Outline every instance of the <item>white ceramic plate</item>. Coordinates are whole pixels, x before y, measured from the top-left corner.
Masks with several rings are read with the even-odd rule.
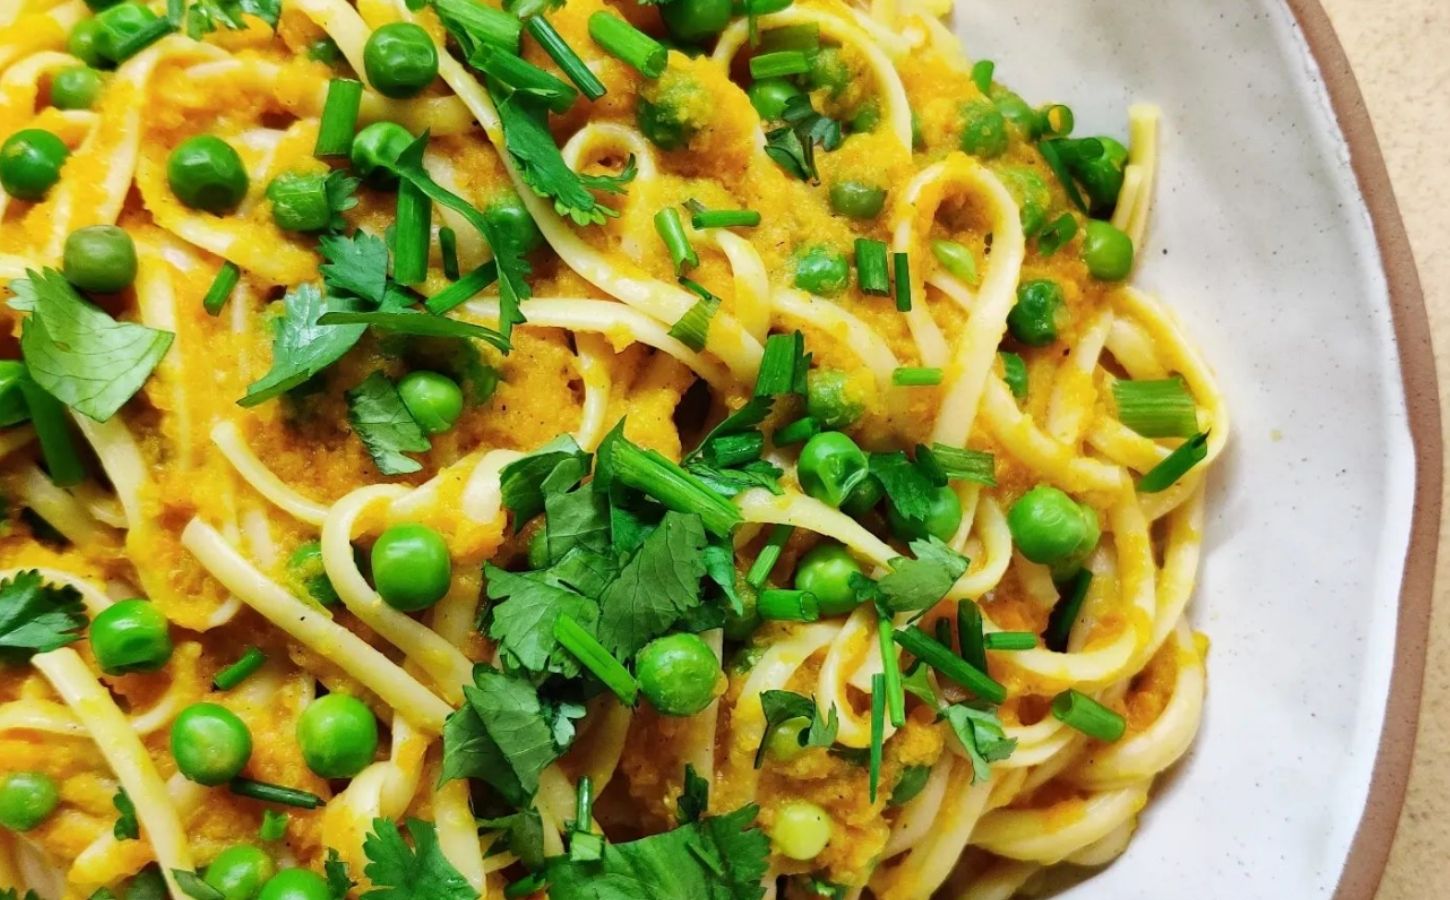
[[[1273,898],[1368,897],[1378,881],[1401,800],[1421,671],[1433,541],[1418,543],[1406,569],[1416,498],[1416,456],[1421,453],[1419,530],[1433,536],[1439,495],[1438,419],[1427,347],[1396,343],[1396,329],[1424,334],[1422,303],[1374,141],[1322,9],[1272,0],[1214,3],[1151,0],[1073,0],[1048,4],[962,3],[954,24],[972,57],[997,60],[996,76],[1034,102],[1066,102],[1077,113],[1078,134],[1123,134],[1128,104],[1151,99],[1165,112],[1159,188],[1138,283],[1164,298],[1197,338],[1220,377],[1236,427],[1226,460],[1215,472],[1194,623],[1211,637],[1209,707],[1197,747],[1157,791],[1130,851],[1107,871],[1064,892],[1072,898]],[[1402,587],[1406,598],[1398,660],[1396,642]]]

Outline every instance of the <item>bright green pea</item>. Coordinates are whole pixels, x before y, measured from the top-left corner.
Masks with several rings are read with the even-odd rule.
[[[1091,201],[1090,207],[1094,214],[1106,214],[1114,208],[1123,185],[1124,172],[1128,159],[1128,150],[1123,144],[1111,137],[1100,136],[1096,139],[1102,144],[1103,154],[1090,160],[1069,162],[1069,167],[1076,180],[1081,183]]]
[[[405,99],[417,96],[437,77],[439,60],[436,46],[427,32],[416,24],[405,22],[392,22],[379,27],[369,37],[364,48],[364,64],[368,82],[380,93],[392,99]]]
[[[97,70],[87,65],[70,67],[57,72],[52,80],[50,88],[50,102],[55,108],[65,110],[90,109],[99,95],[102,85],[101,75]]]
[[[886,189],[854,180],[846,180],[832,184],[829,191],[829,201],[832,210],[838,214],[857,219],[868,219],[876,217],[883,209],[886,198]]]
[[[310,769],[320,776],[331,779],[352,778],[372,762],[378,748],[378,727],[376,717],[370,708],[358,699],[344,694],[332,693],[311,702],[299,717],[296,728],[296,737],[304,759]]]
[[[170,735],[170,748],[178,769],[184,777],[206,786],[220,785],[237,776],[245,766],[252,752],[252,739],[247,726],[231,711],[217,704],[203,702],[190,705],[181,711],[172,724]]]
[[[851,438],[838,431],[824,431],[811,438],[802,448],[797,465],[797,474],[801,485],[807,494],[833,507],[839,507],[859,480],[866,475],[868,463],[866,456]]]
[[[637,124],[648,139],[663,150],[675,150],[686,146],[698,131],[697,125],[688,118],[684,106],[689,88],[680,87],[670,90],[662,90],[650,95],[648,91],[639,95],[636,112]]]
[[[67,39],[66,50],[69,54],[79,59],[88,66],[98,68],[103,66],[108,62],[101,55],[98,48],[101,26],[95,18],[86,18],[78,22],[72,29]]]
[[[397,183],[398,177],[394,169],[400,156],[414,140],[413,135],[396,122],[380,121],[366,126],[355,136],[350,152],[350,163],[357,174],[376,186],[388,187]]]
[[[451,561],[446,543],[438,532],[422,524],[402,523],[390,527],[379,536],[371,551],[372,570],[377,591],[390,606],[405,612],[418,611],[432,606],[447,592],[451,579]]]
[[[848,129],[853,133],[870,133],[875,131],[881,120],[881,112],[879,104],[874,99],[864,103],[853,112],[847,124]]]
[[[661,18],[672,37],[684,42],[698,43],[719,33],[728,25],[733,13],[731,0],[674,0],[659,7]]]
[[[125,42],[153,24],[159,18],[151,9],[136,2],[122,2],[111,6],[98,14],[96,19],[100,26],[96,41],[96,51],[103,60],[113,64],[122,63]]]
[[[315,540],[303,543],[296,548],[288,560],[288,573],[294,589],[299,593],[304,593],[323,606],[331,606],[337,604],[340,599],[325,571],[320,542]]]
[[[858,597],[850,582],[851,576],[862,574],[861,566],[843,545],[830,542],[819,545],[808,552],[798,562],[794,578],[794,588],[809,592],[816,597],[822,616],[846,615],[858,606]]]
[[[184,141],[173,150],[168,161],[168,179],[173,192],[185,206],[220,215],[234,210],[247,193],[249,178],[240,156],[230,144],[213,135],[198,135]]]
[[[1081,252],[1083,260],[1091,274],[1100,280],[1115,281],[1125,279],[1132,269],[1134,258],[1134,248],[1132,240],[1128,235],[1111,224],[1100,220],[1088,220]]]
[[[333,895],[325,879],[310,870],[299,868],[288,868],[278,872],[268,880],[257,896],[257,900],[333,900]]]
[[[434,372],[421,370],[408,373],[398,384],[399,393],[406,408],[424,431],[429,434],[439,434],[452,428],[461,414],[463,406],[463,392],[456,382],[444,375]]]
[[[1056,339],[1061,317],[1065,315],[1065,303],[1061,287],[1054,280],[1038,279],[1022,283],[1017,289],[1017,300],[1007,319],[1010,332],[1016,339],[1029,346],[1045,346]]]
[[[501,240],[508,241],[521,253],[527,254],[544,245],[544,236],[519,195],[510,190],[495,197],[484,210],[484,219]]]
[[[773,728],[767,738],[766,746],[767,754],[777,762],[788,763],[804,755],[808,748],[802,745],[802,735],[812,724],[808,717],[794,717],[778,724]]]
[[[312,232],[324,230],[331,224],[333,214],[327,191],[327,175],[322,173],[308,173],[284,172],[276,176],[267,186],[266,195],[271,204],[273,220],[280,229],[299,232]]]
[[[943,541],[949,540],[961,524],[962,512],[959,498],[948,485],[935,489],[925,520],[912,519],[902,515],[888,499],[887,519],[892,532],[903,540],[910,541],[918,540],[933,536]]]
[[[838,430],[849,426],[858,420],[864,411],[864,404],[861,399],[852,395],[850,388],[850,376],[844,371],[833,369],[813,369],[808,372],[807,385],[807,413],[825,428]]]
[[[204,878],[205,883],[221,893],[223,900],[254,900],[267,880],[271,878],[276,870],[273,861],[265,851],[253,845],[241,844],[229,847],[216,856],[206,868]]]
[[[992,104],[1006,122],[1012,124],[1025,138],[1034,139],[1040,135],[1042,128],[1041,115],[1017,94],[998,85],[994,85],[990,93]]]
[[[794,800],[786,803],[778,808],[769,828],[769,833],[777,851],[789,858],[802,861],[812,860],[822,852],[830,841],[834,823],[828,813],[818,805],[808,801]]]
[[[963,128],[960,140],[960,148],[965,152],[983,159],[992,159],[1005,152],[1008,145],[1006,122],[1001,112],[989,100],[976,100],[964,104],[961,109]]]
[[[1008,525],[1015,544],[1024,557],[1039,564],[1064,567],[1079,563],[1096,547],[1100,534],[1096,513],[1089,507],[1078,503],[1060,489],[1047,485],[1037,485],[1019,498],[1009,509]]]
[[[113,225],[96,225],[82,228],[69,234],[64,244],[62,268],[66,279],[80,290],[97,293],[111,293],[123,290],[133,283],[137,270],[137,258],[133,240],[125,230]]]
[[[154,605],[144,599],[134,598],[114,603],[93,618],[89,634],[93,654],[102,671],[109,675],[158,671],[169,661],[173,649],[168,620]]]
[[[936,259],[949,273],[970,285],[977,285],[979,278],[975,256],[968,248],[954,241],[942,240],[932,240],[932,251]]]
[[[1038,234],[1045,225],[1052,199],[1047,183],[1035,170],[1022,166],[1003,166],[996,172],[1019,206],[1019,216],[1025,236],[1030,238]]]
[[[812,90],[825,89],[831,98],[838,98],[850,84],[852,77],[850,68],[838,47],[823,47],[810,59],[810,67],[803,77],[808,88]]]
[[[0,780],[0,826],[18,832],[28,831],[38,826],[53,812],[59,801],[59,792],[55,781],[45,773],[28,771],[12,773]]]
[[[31,127],[13,133],[0,146],[0,187],[17,200],[36,201],[41,199],[59,179],[61,170],[69,155],[69,150],[55,133]]]
[[[821,297],[835,297],[845,290],[850,280],[850,267],[845,255],[826,246],[817,245],[797,251],[794,257],[794,285],[798,288]]]
[[[636,673],[641,691],[659,713],[671,716],[691,716],[701,711],[715,698],[722,674],[719,662],[713,650],[698,635],[682,632],[655,639],[640,650],[636,658]]]
[[[798,87],[782,78],[772,78],[753,82],[745,91],[752,105],[763,120],[775,120],[780,118],[788,101],[804,94]]]
[[[865,516],[875,509],[885,496],[884,488],[876,477],[868,475],[860,480],[850,493],[845,501],[841,506],[841,510],[854,518],[859,519]]]

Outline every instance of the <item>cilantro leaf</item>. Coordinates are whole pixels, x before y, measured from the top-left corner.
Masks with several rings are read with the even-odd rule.
[[[16,296],[8,302],[12,309],[31,312],[22,325],[21,350],[31,379],[45,391],[76,411],[100,423],[109,420],[121,406],[139,391],[172,344],[175,335],[132,322],[120,322],[86,300],[54,269],[28,270],[26,278],[11,280],[10,287]]]
[[[344,900],[356,882],[350,877],[347,864],[340,856],[336,849],[329,846],[324,864],[324,872],[330,896],[334,900]]]
[[[486,819],[478,819],[479,828],[500,830],[504,833],[501,839],[512,853],[530,870],[541,868],[545,863],[542,820],[537,808],[532,806],[509,815]]]
[[[485,341],[505,353],[510,349],[510,342],[498,332],[485,326],[439,315],[430,314],[414,309],[404,308],[369,311],[351,311],[343,310],[327,312],[319,319],[319,324],[332,326],[347,325],[363,325],[394,333],[424,337],[469,338]]]
[[[686,763],[683,788],[676,810],[678,824],[685,825],[699,821],[708,809],[709,786],[707,781],[698,775],[692,764]]]
[[[918,523],[924,522],[931,509],[938,488],[923,468],[913,461],[901,450],[889,453],[871,453],[869,459],[869,470],[879,481],[891,504],[902,517]]]
[[[1006,737],[1002,724],[994,713],[977,709],[965,704],[955,704],[947,708],[941,713],[973,763],[973,783],[990,778],[990,763],[1008,758],[1016,748],[1016,741]]]
[[[481,665],[475,672],[476,685],[463,688],[468,704],[449,716],[444,727],[444,751],[440,783],[459,777],[477,778],[491,784],[506,801],[516,808],[527,806],[538,788],[539,775],[559,754],[545,708],[532,683]]]
[[[87,621],[79,592],[71,586],[53,586],[45,583],[37,570],[26,570],[0,582],[0,661],[23,662],[34,652],[47,652],[67,645],[77,640]]]
[[[563,434],[534,452],[503,467],[500,473],[500,488],[503,505],[513,513],[515,530],[544,510],[544,498],[543,483],[559,465],[567,460],[574,460],[581,479],[589,470],[591,454],[581,449],[570,435]]]
[[[787,690],[766,690],[760,694],[761,705],[766,719],[766,726],[754,760],[754,765],[756,769],[762,765],[769,737],[776,727],[792,719],[803,718],[810,720],[810,725],[801,731],[798,739],[801,747],[829,747],[834,744],[838,730],[838,712],[832,705],[828,718],[823,719],[819,708],[813,698]]]
[[[194,871],[179,869],[172,869],[171,874],[181,892],[194,900],[225,900],[225,895],[219,890],[208,884]]]
[[[350,176],[339,170],[327,175],[325,183],[326,195],[331,216],[328,227],[334,231],[340,231],[346,227],[346,221],[341,214],[357,206],[358,200],[354,193],[361,183],[360,179]]]
[[[766,153],[789,173],[804,181],[815,183],[819,180],[814,154],[815,147],[819,146],[828,151],[836,150],[844,140],[840,123],[817,112],[812,106],[808,97],[798,94],[787,102],[781,114],[786,124],[767,133]]]
[[[32,890],[27,890],[22,898],[18,893],[17,889],[13,888],[0,889],[0,900],[43,900]],[[108,895],[111,892],[107,891]],[[100,890],[107,890],[103,888]]]
[[[404,474],[419,471],[423,465],[403,453],[410,452],[424,452],[431,448],[430,440],[408,411],[395,385],[382,372],[374,372],[355,388],[346,392],[349,423],[363,442],[378,468],[385,475]]]
[[[273,344],[273,359],[271,368],[265,376],[249,386],[246,396],[237,401],[240,406],[250,407],[276,397],[302,384],[339,359],[356,344],[366,327],[362,325],[329,326],[319,325],[319,319],[330,309],[351,309],[350,301],[337,298],[324,298],[315,285],[301,284],[283,298],[283,314],[276,324],[277,331]]]
[[[924,610],[939,602],[967,569],[969,561],[933,536],[925,540],[914,541],[909,545],[917,558],[895,557],[889,561],[891,572],[876,581],[857,574],[851,576],[851,585],[862,599],[871,600],[886,613]]]
[[[139,839],[140,833],[135,807],[124,788],[120,788],[113,797],[113,804],[120,814],[113,828],[114,837],[118,840],[132,840]]]
[[[600,599],[599,640],[618,657],[630,657],[648,642],[663,633],[683,615],[701,602],[700,581],[705,572],[702,552],[706,544],[706,535],[700,516],[671,511],[665,514],[658,527],[648,535],[636,553],[622,568],[619,577],[606,588]]]
[[[477,893],[447,859],[440,847],[434,825],[414,818],[408,819],[405,824],[413,843],[411,849],[404,840],[396,824],[387,819],[374,819],[372,831],[364,838],[363,850],[369,862],[363,871],[375,887],[362,895],[363,900],[475,900]]]
[[[560,615],[568,615],[585,628],[593,631],[599,617],[599,608],[595,602],[573,591],[547,582],[537,573],[515,574],[486,563],[484,567],[488,598],[502,601],[492,608],[489,635],[497,641],[502,660],[510,668],[521,668],[535,673],[549,672],[575,678],[580,672],[577,660],[559,645],[553,634],[554,625]]]
[[[754,488],[763,488],[776,495],[782,495],[783,491],[779,484],[782,470],[766,460],[758,459],[734,468],[718,468],[701,461],[694,461],[685,466],[686,470],[696,477],[711,490],[726,498],[732,498],[745,491]]]
[[[387,293],[389,257],[387,245],[381,238],[360,229],[348,236],[324,235],[319,239],[319,250],[326,261],[319,267],[329,294],[356,297],[375,307],[383,305]]]
[[[567,165],[547,125],[545,110],[528,102],[524,95],[516,94],[503,98],[494,96],[504,133],[505,147],[518,168],[523,179],[539,196],[552,199],[557,212],[579,225],[601,224],[607,219],[618,215],[617,211],[600,203],[590,190],[601,190],[618,194],[624,193],[626,184],[633,180],[637,170],[632,156],[619,176],[581,176]]]

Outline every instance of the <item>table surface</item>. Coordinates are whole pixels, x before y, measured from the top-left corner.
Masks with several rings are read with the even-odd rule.
[[[1351,61],[1375,125],[1423,281],[1437,363],[1443,410],[1450,407],[1450,256],[1443,236],[1450,227],[1450,179],[1443,158],[1443,148],[1450,145],[1450,104],[1445,97],[1450,85],[1450,4],[1442,0],[1323,0]],[[1440,603],[1434,613],[1420,724],[1409,793],[1378,900],[1423,900],[1433,894],[1426,885],[1450,872],[1450,712],[1450,604]],[[1450,541],[1442,524],[1436,585],[1450,584]]]

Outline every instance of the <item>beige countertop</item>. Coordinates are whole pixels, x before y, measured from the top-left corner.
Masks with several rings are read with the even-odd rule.
[[[1323,0],[1351,61],[1376,128],[1423,283],[1435,350],[1443,410],[1450,409],[1450,267],[1450,170],[1444,156],[1450,144],[1450,3],[1445,0]],[[1437,603],[1430,636],[1420,725],[1409,792],[1378,900],[1422,900],[1450,896],[1445,876],[1450,876],[1450,603]],[[1436,582],[1439,587],[1450,583],[1450,544],[1443,523]]]

